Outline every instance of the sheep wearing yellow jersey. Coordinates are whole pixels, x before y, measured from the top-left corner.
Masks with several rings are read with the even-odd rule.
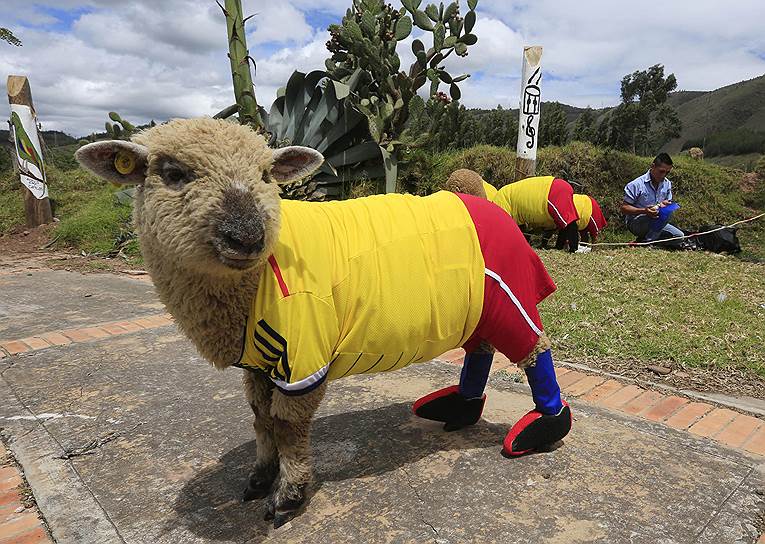
[[[257,454],[244,499],[267,498],[266,516],[278,527],[292,517],[303,503],[312,472],[308,445],[311,420],[322,399],[328,381],[352,374],[393,370],[434,357],[459,345],[482,356],[481,346],[489,341],[518,365],[543,369],[547,376],[531,382],[536,406],[540,389],[551,402],[541,411],[533,410],[512,428],[505,440],[505,453],[515,455],[536,451],[567,434],[572,418],[554,379],[547,340],[535,305],[556,288],[538,258],[525,244],[517,228],[503,211],[485,200],[442,192],[424,199],[408,195],[387,195],[342,202],[320,203],[281,201],[278,184],[303,178],[321,166],[324,158],[315,150],[293,146],[271,151],[263,137],[240,125],[213,119],[175,120],[138,134],[132,141],[105,141],[85,145],[76,154],[82,165],[111,182],[138,185],[134,219],[143,257],[163,303],[202,355],[216,367],[243,366],[245,393],[255,415]],[[473,394],[466,396],[451,387],[415,402],[416,415],[445,422],[450,431],[478,422],[483,406],[486,375],[468,376]],[[521,248],[506,253],[508,239],[514,239]],[[473,214],[481,214],[482,226],[479,230]],[[489,236],[498,229],[501,240]]]
[[[530,228],[542,228],[545,232],[542,247],[546,247],[548,241],[554,231],[544,229],[551,229],[557,226],[549,222],[549,218],[542,214],[544,221],[540,221],[539,214],[528,214],[528,199],[519,198],[510,196],[511,190],[524,184],[529,185],[539,182],[550,181],[552,177],[521,180],[520,185],[511,184],[498,190],[492,185],[483,180],[477,172],[467,169],[459,169],[452,173],[444,186],[444,190],[472,195],[490,200],[504,209],[513,216],[516,221]],[[555,247],[562,249],[567,241],[576,249],[572,236],[578,228],[581,240],[586,242],[595,240],[603,229],[608,225],[597,201],[592,196],[573,194],[573,207],[578,215],[576,226],[570,225],[570,229],[559,230],[558,242]]]

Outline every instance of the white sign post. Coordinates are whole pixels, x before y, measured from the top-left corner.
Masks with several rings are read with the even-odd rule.
[[[7,81],[7,90],[11,113],[10,123],[20,177],[24,198],[27,227],[35,227],[53,221],[46,180],[41,144],[39,140],[36,117],[32,99],[30,86],[26,77],[10,75]]]
[[[21,181],[38,200],[48,197],[48,192],[42,156],[42,149],[39,141],[36,118],[30,107],[25,105],[11,104],[11,136],[14,142]]]
[[[528,46],[524,47],[519,109],[519,119],[516,158],[515,181],[535,175],[535,173],[541,103],[541,87],[542,71],[541,64],[542,46]]]

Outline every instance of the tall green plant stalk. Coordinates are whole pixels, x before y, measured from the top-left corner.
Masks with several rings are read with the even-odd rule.
[[[249,54],[246,42],[245,24],[246,20],[242,14],[241,0],[224,0],[225,7],[218,2],[226,18],[229,46],[229,54],[236,104],[237,104],[240,123],[249,125],[258,130],[262,129],[263,125],[254,91],[253,81],[249,63],[255,61]]]

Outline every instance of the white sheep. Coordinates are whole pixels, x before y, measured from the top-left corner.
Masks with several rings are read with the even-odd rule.
[[[246,395],[254,413],[257,454],[244,499],[268,497],[266,515],[277,527],[291,518],[303,503],[311,474],[309,446],[310,423],[330,380],[357,373],[387,371],[432,358],[452,348],[464,346],[468,354],[460,385],[432,393],[415,404],[416,415],[444,422],[448,431],[478,422],[491,355],[485,347],[488,341],[526,370],[537,407],[513,427],[504,442],[504,452],[512,456],[535,451],[564,437],[571,425],[571,413],[559,393],[536,305],[555,288],[537,256],[529,249],[516,225],[501,209],[482,199],[445,192],[423,198],[406,195],[385,195],[343,202],[311,203],[280,200],[278,183],[301,179],[320,166],[324,158],[316,151],[298,146],[269,150],[263,137],[242,126],[216,119],[170,121],[134,136],[133,142],[107,141],[88,144],[76,152],[81,164],[111,182],[138,185],[134,219],[143,257],[163,303],[204,358],[220,369],[242,365]]]

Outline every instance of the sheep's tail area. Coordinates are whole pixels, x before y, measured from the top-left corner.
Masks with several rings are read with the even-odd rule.
[[[451,192],[465,194],[487,199],[487,194],[484,188],[484,181],[478,173],[467,169],[460,169],[452,172],[443,189]]]

